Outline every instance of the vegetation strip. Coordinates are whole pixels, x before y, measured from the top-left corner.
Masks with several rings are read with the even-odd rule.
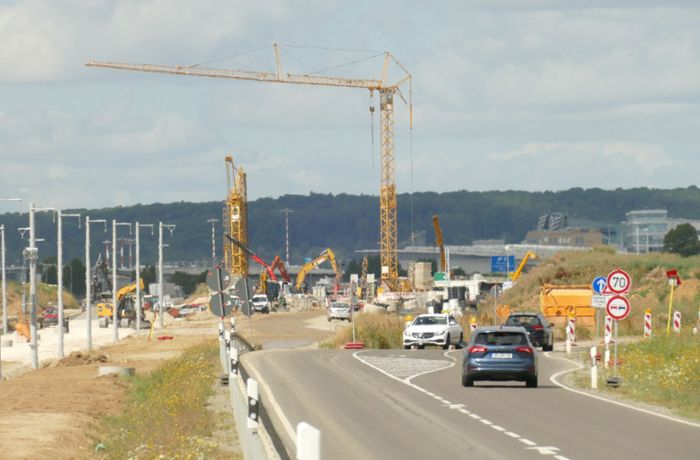
[[[218,346],[214,342],[189,348],[182,356],[168,361],[148,375],[132,377],[125,379],[130,388],[126,408],[122,414],[103,418],[99,432],[92,435],[95,442],[95,450],[106,458],[113,459],[165,458],[182,459],[216,458],[219,454],[215,443],[208,439],[212,434],[216,422],[206,408],[207,400],[212,394],[212,387],[218,376],[217,371],[219,364]]]

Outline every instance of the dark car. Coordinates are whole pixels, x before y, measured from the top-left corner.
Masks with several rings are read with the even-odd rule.
[[[523,327],[499,326],[476,328],[464,353],[462,369],[462,385],[466,387],[472,387],[475,381],[483,380],[496,381],[525,381],[528,387],[535,388],[538,384],[538,371],[536,351],[529,339],[528,333]]]
[[[525,328],[528,332],[530,336],[530,340],[535,347],[542,347],[543,351],[553,351],[553,327],[542,313],[530,312],[516,312],[511,314],[503,324],[507,326],[519,326]]]

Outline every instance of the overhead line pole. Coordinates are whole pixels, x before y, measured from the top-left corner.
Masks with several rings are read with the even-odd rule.
[[[113,341],[116,342],[119,340],[119,335],[118,330],[119,326],[118,303],[117,294],[118,288],[116,246],[117,248],[117,226],[128,226],[131,235],[131,223],[122,222],[118,222],[113,218],[112,223],[112,302],[113,337]]]
[[[159,222],[159,244],[158,249],[159,253],[158,272],[158,281],[159,303],[159,326],[162,330],[164,327],[163,312],[164,312],[163,267],[163,248],[168,245],[163,243],[163,228],[167,228],[172,236],[172,234],[176,226],[172,224],[164,224],[163,222]]]
[[[86,274],[85,272],[86,294],[85,298],[86,320],[86,329],[87,345],[88,351],[92,351],[92,307],[91,303],[92,299],[91,286],[91,282],[90,237],[90,224],[95,223],[103,223],[105,233],[107,229],[107,224],[105,219],[95,219],[91,220],[89,216],[86,216],[85,221],[86,235],[85,246]]]
[[[140,228],[151,228],[151,234],[153,237],[154,231],[154,224],[141,224],[137,221],[135,225],[136,263],[135,271],[136,283],[136,329],[139,333],[141,329],[142,305],[141,291],[140,262]]]

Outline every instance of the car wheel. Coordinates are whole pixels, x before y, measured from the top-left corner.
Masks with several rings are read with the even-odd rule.
[[[538,381],[537,376],[530,376],[526,377],[526,386],[529,388],[537,388],[538,384]]]
[[[448,350],[451,343],[451,338],[449,333],[448,333],[445,340],[445,344],[443,347],[443,349]]]
[[[546,352],[547,351],[552,351],[553,349],[553,345],[543,345],[542,349]]]
[[[456,348],[459,349],[461,349],[464,341],[463,333],[460,333],[460,335],[458,343],[456,344]]]
[[[470,377],[466,375],[463,374],[462,377],[462,385],[465,387],[473,387],[474,385],[474,380]]]

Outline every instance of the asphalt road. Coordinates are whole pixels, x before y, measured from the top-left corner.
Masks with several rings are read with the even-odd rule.
[[[252,353],[244,356],[243,363],[262,382],[264,403],[269,410],[274,406],[284,417],[273,416],[273,421],[289,451],[294,454],[294,427],[303,420],[322,431],[322,458],[327,459],[444,459],[448,458],[509,459],[517,458],[596,459],[700,459],[700,423],[693,426],[568,391],[549,381],[551,375],[574,366],[567,361],[540,354],[539,389],[527,389],[523,383],[477,382],[474,388],[462,388],[460,381],[460,350],[445,353],[440,350],[376,350],[355,352],[348,350],[289,350]]]

